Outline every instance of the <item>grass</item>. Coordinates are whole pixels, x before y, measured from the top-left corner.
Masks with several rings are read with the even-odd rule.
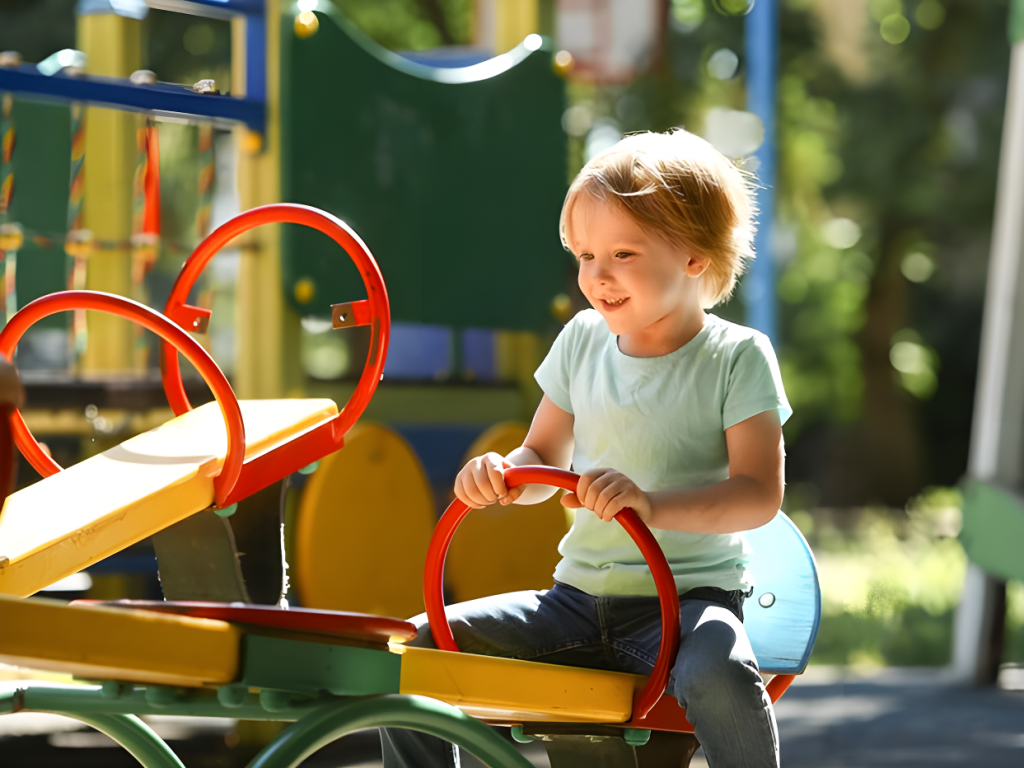
[[[811,663],[841,665],[941,666],[950,662],[954,615],[960,597],[967,559],[956,537],[960,526],[960,494],[954,489],[933,487],[911,501],[905,509],[878,508],[793,510],[790,515],[809,540],[817,560],[823,598],[822,619]],[[1004,662],[1024,662],[1024,584],[1008,583]]]

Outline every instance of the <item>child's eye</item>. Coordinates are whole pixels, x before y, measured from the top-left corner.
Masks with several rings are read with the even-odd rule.
[[[592,260],[594,258],[593,254],[585,253],[577,256],[577,262],[586,261]]]
[[[615,254],[615,258],[620,260],[628,258],[634,255],[633,253],[629,252],[618,252]]]

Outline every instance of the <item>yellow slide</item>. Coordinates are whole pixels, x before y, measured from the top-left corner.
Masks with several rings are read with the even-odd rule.
[[[9,496],[0,515],[0,593],[24,598],[214,504],[214,481],[227,451],[227,437],[222,414],[216,403],[209,403]],[[325,398],[240,401],[246,435],[246,461],[279,447],[338,415],[336,403]]]

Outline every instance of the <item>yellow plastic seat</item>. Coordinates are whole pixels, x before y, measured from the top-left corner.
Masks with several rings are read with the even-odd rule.
[[[239,668],[241,630],[228,622],[95,606],[70,606],[58,601],[39,599],[19,599],[0,595],[0,662],[37,669],[68,673],[81,677],[189,687],[229,683],[236,679]]]
[[[426,696],[446,702],[477,718],[496,724],[512,724],[530,721],[621,723],[628,721],[632,713],[634,691],[646,682],[646,677],[630,674],[419,648],[392,646],[402,656],[400,693]]]
[[[213,481],[226,455],[226,430],[217,403],[209,403],[9,496],[0,515],[0,593],[24,598],[53,583],[213,505],[214,498]],[[241,401],[246,437],[246,460],[251,459],[289,441],[338,414],[335,402],[325,399]]]

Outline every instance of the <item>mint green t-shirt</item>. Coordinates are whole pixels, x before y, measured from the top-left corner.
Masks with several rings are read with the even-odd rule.
[[[644,491],[699,487],[724,480],[729,476],[725,429],[765,411],[776,409],[783,423],[792,413],[784,392],[777,360],[766,335],[708,314],[703,329],[686,345],[662,357],[638,358],[625,355],[599,312],[587,309],[574,317],[563,329],[534,376],[545,393],[559,407],[575,416],[572,469],[579,473],[598,467],[611,467],[627,475]],[[562,558],[553,574],[556,580],[595,595],[656,595],[654,580],[635,543],[618,523],[606,523],[583,508],[558,548]],[[704,585],[734,591],[752,586],[745,569],[750,549],[742,533],[706,534],[653,530],[673,571],[679,593]]]

